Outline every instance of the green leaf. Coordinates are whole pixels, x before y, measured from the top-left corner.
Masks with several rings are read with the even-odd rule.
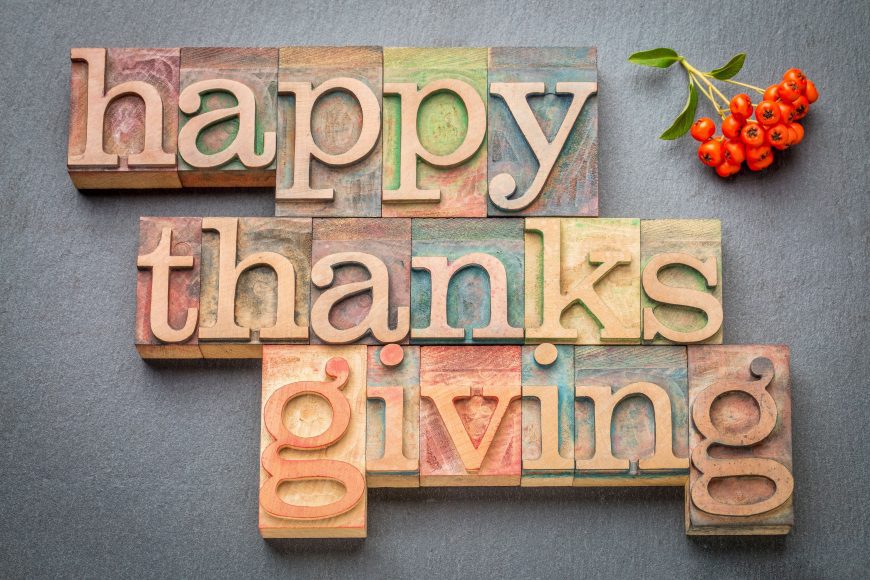
[[[709,72],[713,77],[719,80],[726,80],[736,76],[743,67],[746,57],[746,53],[741,53],[731,58],[731,59],[728,63],[721,67],[713,70]]]
[[[667,68],[674,63],[682,59],[675,51],[669,48],[657,48],[645,51],[637,52],[631,55],[628,60],[633,63],[638,65],[662,68]]]
[[[686,134],[690,129],[693,122],[696,111],[698,96],[694,85],[690,79],[689,86],[689,93],[687,102],[683,110],[673,123],[665,132],[660,135],[660,139],[667,140],[674,140]]]

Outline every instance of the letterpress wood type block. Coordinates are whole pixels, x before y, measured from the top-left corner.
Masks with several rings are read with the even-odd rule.
[[[487,48],[384,48],[383,177],[382,215],[386,217],[485,217],[487,184],[486,113]]]
[[[383,56],[381,47],[290,47],[279,49],[279,92],[278,115],[279,123],[276,204],[276,215],[311,217],[378,217],[381,211],[382,167],[381,144],[381,119]]]
[[[421,348],[420,471],[420,486],[515,486],[520,484],[522,463],[521,346],[428,346]]]
[[[730,345],[726,346],[689,346],[688,352],[690,428],[689,441],[691,464],[686,490],[686,529],[688,535],[772,535],[789,533],[793,525],[793,494],[791,413],[790,352],[785,345]]]
[[[141,357],[146,359],[159,358],[169,359],[200,358],[201,354],[196,333],[200,299],[201,244],[201,218],[141,217],[138,256],[136,331],[135,345]]]
[[[368,347],[366,461],[368,487],[419,487],[419,475],[420,347],[393,345]]]
[[[527,343],[548,342],[582,344],[637,344],[640,340],[640,220],[625,218],[526,218],[525,223],[525,250],[526,256],[525,279],[525,335]]]
[[[202,279],[199,338],[201,350],[205,358],[260,358],[262,343],[308,342],[309,283],[311,270],[312,220],[305,218],[203,218]]]
[[[425,344],[454,342],[481,343],[523,343],[524,286],[523,219],[414,219],[412,225],[412,274],[411,279],[412,343]]]
[[[366,346],[337,347],[268,345],[263,348],[263,370],[260,460],[259,527],[263,538],[360,538],[366,536],[366,481],[365,477],[366,399]]]
[[[575,346],[575,486],[592,486],[685,485],[688,472],[688,430],[686,349],[680,346]]]
[[[277,85],[278,48],[181,48],[181,61],[179,107],[180,111],[178,143],[178,170],[183,187],[275,187],[276,178]]]
[[[71,52],[70,116],[67,165],[70,177],[78,189],[130,188],[180,188],[181,184],[176,167],[180,49],[118,48],[73,48]]]
[[[642,306],[643,340],[645,344],[691,343],[722,343],[723,330],[722,287],[721,222],[713,219],[676,219],[672,220],[642,220],[641,226]]]
[[[500,48],[489,48],[489,123],[488,127],[489,167],[489,215],[560,216],[598,216],[598,188],[597,87],[596,50],[592,48]]]
[[[523,431],[522,439],[523,451],[522,486],[572,486],[574,467],[574,349],[571,345],[554,346],[550,342],[535,346],[523,346],[522,351],[522,417]]]
[[[354,218],[314,219],[314,228],[311,311],[312,343],[407,343],[410,321],[411,219]]]

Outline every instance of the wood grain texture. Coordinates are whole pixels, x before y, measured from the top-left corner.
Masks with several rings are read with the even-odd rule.
[[[688,431],[686,349],[679,346],[577,346],[575,352],[575,459],[577,463],[574,479],[574,486],[684,485],[688,472]]]
[[[525,223],[525,295],[526,299],[525,320],[527,343],[545,342],[583,344],[637,344],[640,340],[640,220],[631,218],[526,218]]]
[[[167,310],[163,320],[173,329],[182,329],[189,324],[189,309],[194,309],[194,328],[189,337],[182,340],[175,339],[170,341],[158,339],[152,330],[151,320],[153,301],[154,268],[139,268],[137,275],[136,302],[136,324],[135,345],[141,357],[146,359],[157,358],[201,358],[195,323],[199,308],[200,296],[201,245],[202,239],[201,218],[141,217],[139,223],[139,240],[138,257],[147,256],[156,250],[164,235],[164,230],[168,228],[172,239],[167,239],[172,256],[192,256],[192,267],[159,271],[157,275],[167,277],[168,292],[161,300]]]
[[[276,166],[277,94],[278,48],[181,48],[179,139],[179,151],[178,170],[183,187],[274,187]],[[183,105],[185,92],[197,83],[218,79],[242,84],[237,95],[226,89],[204,91],[200,98],[193,92],[188,91],[192,105],[188,113]],[[193,149],[205,156],[216,156],[231,149],[237,152],[226,161],[215,166],[207,166],[186,157],[185,148]],[[224,118],[195,132],[184,131],[184,127],[198,117],[205,115],[218,115],[223,108],[228,111]],[[255,163],[251,160],[266,156],[265,162]],[[241,110],[233,114],[231,110],[237,108]]]
[[[387,366],[380,360],[384,346],[369,346],[368,351],[367,394],[367,441],[366,458],[368,487],[419,487],[420,399],[420,347],[404,346],[402,361],[396,366]]]
[[[715,259],[715,264],[709,263],[716,274],[716,284],[710,287],[702,272],[682,264],[664,267],[659,272],[657,278],[660,283],[669,287],[687,289],[698,293],[711,295],[719,305],[720,312],[716,319],[721,319],[721,306],[723,301],[721,235],[721,221],[713,219],[669,219],[665,220],[641,220],[641,267],[643,273],[654,257],[663,254],[681,254],[705,262]],[[646,285],[642,283],[643,328],[662,325],[666,329],[656,333],[654,337],[644,336],[643,344],[668,344],[681,341],[676,333],[690,333],[704,329],[703,335],[708,337],[699,342],[720,344],[723,338],[723,324],[718,324],[699,309],[677,304],[669,304],[653,299],[648,295]],[[672,339],[663,336],[661,332],[667,332]]]
[[[386,217],[486,217],[487,167],[485,130],[483,141],[469,158],[450,168],[436,167],[418,158],[416,165],[416,187],[425,190],[440,190],[439,202],[396,203],[384,201],[381,214]],[[430,83],[448,80],[460,81],[471,87],[485,108],[487,88],[487,50],[480,48],[384,48],[384,83],[413,83],[421,91]],[[485,111],[483,119],[469,118],[467,108],[455,93],[442,92],[432,95],[421,103],[417,117],[419,144],[433,155],[447,155],[457,150],[465,138],[470,124],[483,122],[485,128]],[[401,147],[411,147],[414,143],[401,143],[401,121],[402,107],[408,107],[398,96],[385,90],[383,105],[383,187],[385,192],[400,189]]]
[[[411,277],[412,343],[457,342],[479,343],[496,342],[521,343],[524,307],[523,280],[524,272],[523,223],[521,219],[414,219],[412,225],[412,254],[415,262],[434,257],[446,258],[449,265],[472,254],[481,254],[495,258],[504,270],[504,285],[487,275],[487,271],[480,267],[468,267],[455,273],[449,283],[447,292],[433,292],[432,274],[421,267],[413,266]],[[423,337],[423,331],[441,318],[442,308],[438,305],[446,303],[446,323],[455,330],[449,337],[445,331],[434,337]],[[488,325],[494,325],[500,320],[506,320],[509,326],[503,325],[495,329],[496,336],[488,338],[481,335]]]
[[[222,234],[208,229],[208,221],[228,218],[206,218],[203,222],[202,275],[200,313],[200,347],[205,358],[260,358],[261,344],[267,342],[307,342],[312,238],[312,220],[303,218],[234,218],[236,242],[230,244],[234,229],[229,223]],[[207,338],[205,328],[215,327],[219,320],[219,297],[221,284],[235,284],[236,288],[233,308],[235,324],[251,332],[240,336],[229,332]],[[289,300],[289,294],[281,295],[277,290],[282,281],[294,295],[286,316],[292,323],[305,330],[304,336],[287,334],[266,338],[262,336],[265,330],[275,325],[282,299]],[[230,261],[231,267],[226,268],[222,279],[220,274],[221,240],[223,235],[230,236],[223,242],[228,251],[235,247],[235,259]],[[292,267],[292,273],[276,275],[275,265],[282,268]],[[243,263],[251,268],[241,269]]]
[[[374,148],[357,161],[340,167],[329,165],[315,158],[310,159],[309,184],[312,189],[333,189],[332,200],[308,201],[288,198],[294,182],[294,158],[296,154],[298,98],[295,94],[280,94],[278,101],[278,142],[276,215],[307,217],[378,217],[381,212],[382,167],[381,140],[378,134]],[[314,91],[325,82],[349,78],[363,83],[377,100],[378,110],[372,120],[379,135],[381,130],[380,111],[382,105],[383,53],[381,47],[289,47],[280,49],[278,83],[308,83]],[[313,105],[310,119],[311,135],[317,147],[330,154],[344,153],[351,149],[360,139],[363,128],[363,111],[358,100],[347,90],[335,90],[322,95]]]
[[[530,189],[541,165],[505,99],[492,92],[493,83],[543,83],[545,93],[527,97],[528,106],[547,141],[553,143],[574,99],[564,88],[557,93],[557,83],[597,83],[597,56],[595,48],[517,48],[499,47],[489,49],[488,81],[490,86],[488,117],[489,176],[490,184],[502,174],[510,175],[516,186],[515,198]],[[538,195],[526,208],[518,211],[505,211],[488,199],[488,216],[516,215],[531,216],[598,216],[598,124],[597,97],[593,95],[586,100],[570,128]]]
[[[521,355],[519,346],[427,346],[421,348],[420,473],[420,486],[515,486],[520,484],[522,461]]]
[[[530,487],[545,486],[572,486],[574,471],[574,349],[569,345],[556,346],[557,354],[555,361],[546,366],[538,363],[535,358],[535,346],[522,346],[522,432],[523,464],[521,485]]]
[[[312,466],[322,468],[323,473],[337,475],[337,464],[364,479],[366,443],[366,346],[348,346],[336,347],[270,345],[263,347],[262,413],[265,418],[268,401],[287,385],[310,380],[309,390],[289,399],[280,411],[285,427],[292,439],[299,439],[298,443],[277,450],[278,457],[274,457],[270,446],[276,439],[261,421],[261,443],[259,527],[262,536],[268,538],[357,538],[366,536],[366,489],[355,505],[340,515],[326,518],[293,519],[274,515],[264,508],[264,499],[279,499],[279,505],[322,507],[341,501],[347,490],[340,482],[329,479],[319,478],[292,480]],[[343,432],[325,446],[318,448],[305,448],[306,439],[318,437],[330,430],[340,414],[331,401],[341,402],[339,398],[346,399],[345,412],[349,411],[349,420]],[[336,391],[325,371],[328,361],[337,357],[346,361],[349,372],[345,386]],[[267,485],[273,476],[288,480],[274,493]],[[275,473],[270,474],[265,466],[276,465]]]
[[[314,219],[312,261],[315,265],[324,257],[345,252],[364,252],[382,261],[388,273],[388,319],[380,322],[379,327],[387,326],[391,331],[403,329],[402,337],[397,339],[393,335],[388,342],[408,343],[408,331],[407,314],[402,325],[399,320],[399,310],[410,308],[411,246],[411,220],[398,218],[393,219],[367,218]],[[319,344],[325,342],[316,334],[326,321],[332,328],[347,329],[359,325],[373,312],[372,290],[348,298],[336,304],[329,313],[328,320],[316,321],[312,318],[312,344]],[[311,305],[315,305],[325,289],[361,283],[373,277],[362,264],[347,264],[335,267],[333,282],[322,289],[313,283],[311,289]],[[384,341],[384,336],[377,337],[370,332],[354,342],[369,344],[379,344]]]
[[[748,345],[708,346],[688,346],[689,406],[692,419],[689,432],[689,443],[692,462],[686,489],[686,530],[688,535],[763,535],[788,534],[794,524],[792,458],[790,358],[789,347],[782,345]]]
[[[72,49],[68,159],[69,174],[76,187],[82,189],[150,188],[181,188],[174,158],[177,150],[180,50],[176,48],[103,48],[97,49]],[[152,150],[168,155],[169,166],[156,167],[151,159],[136,165],[136,155],[149,150],[146,134],[153,131],[158,146]],[[155,122],[149,128],[146,118],[147,109],[154,108]],[[88,144],[88,123],[96,123],[93,134],[94,143]],[[113,162],[99,161],[104,154],[117,157]],[[81,58],[82,51],[89,56],[90,62]],[[144,89],[136,83],[146,83],[150,88]],[[88,155],[87,151],[95,151],[97,155]],[[155,106],[161,107],[158,116]]]

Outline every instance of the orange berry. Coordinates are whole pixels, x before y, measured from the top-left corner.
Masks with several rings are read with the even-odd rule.
[[[727,141],[724,146],[724,158],[726,162],[739,165],[741,163],[745,160],[745,147],[743,143],[739,141]]]
[[[783,76],[783,81],[791,81],[795,83],[799,88],[800,92],[804,91],[807,85],[807,78],[801,70],[797,68],[790,68]]]
[[[766,136],[768,144],[780,150],[787,149],[791,144],[788,127],[784,124],[779,123],[768,129]]]
[[[759,171],[768,167],[772,164],[774,157],[772,152],[761,160],[757,161],[747,161],[747,165],[751,171]]]
[[[778,84],[773,84],[768,87],[765,91],[763,96],[763,100],[773,102],[777,101],[778,97]]]
[[[769,101],[763,101],[755,108],[755,116],[759,123],[763,125],[776,125],[780,120],[780,109],[777,104]]]
[[[804,128],[800,124],[795,122],[790,124],[789,127],[791,146],[795,146],[801,142],[804,136]]]
[[[807,80],[806,90],[805,91],[805,95],[809,103],[813,103],[817,100],[819,95],[815,85],[811,80]]]
[[[724,156],[724,150],[721,142],[717,140],[708,140],[700,145],[698,151],[698,155],[701,162],[708,166],[715,167],[719,165],[722,161]]]
[[[711,138],[715,132],[716,127],[714,122],[710,118],[702,117],[694,122],[690,130],[692,137],[699,141],[705,141]]]
[[[754,121],[748,121],[742,129],[740,137],[744,144],[745,144],[749,147],[756,147],[763,144],[765,139],[765,133],[763,127]]]
[[[809,111],[810,107],[809,101],[805,96],[801,95],[798,99],[794,101],[794,105],[795,111],[794,120],[799,120],[806,116]]]
[[[746,150],[746,159],[748,163],[758,163],[770,156],[772,156],[772,150],[770,146],[766,145],[761,145],[756,147],[748,147]]]
[[[739,137],[740,131],[744,123],[743,119],[730,115],[722,121],[722,132],[728,139],[735,139]]]
[[[722,163],[715,168],[716,172],[720,177],[725,178],[729,177],[739,172],[741,166],[738,164],[733,164],[726,161]]]
[[[790,102],[794,101],[802,95],[799,86],[794,81],[788,80],[784,80],[779,85],[778,94],[780,99]]]
[[[780,101],[777,104],[780,110],[780,120],[784,122],[793,122],[795,114],[795,110],[794,105]]]
[[[752,115],[753,109],[750,98],[747,94],[741,93],[733,97],[730,102],[730,109],[733,115],[737,115],[747,120]]]

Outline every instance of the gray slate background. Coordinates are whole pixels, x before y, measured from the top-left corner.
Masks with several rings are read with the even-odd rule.
[[[647,1],[635,6],[612,1],[458,2],[281,2],[258,8],[241,1],[185,2],[90,2],[80,7],[3,1],[1,22],[0,162],[0,576],[67,576],[468,576],[712,577],[717,576],[859,577],[868,571],[868,408],[868,231],[867,104],[870,4],[864,2],[783,2],[772,0],[736,5]],[[367,541],[264,542],[257,533],[257,477],[260,370],[257,361],[150,365],[141,362],[132,345],[138,217],[142,215],[273,215],[270,192],[213,191],[80,195],[65,172],[70,47],[80,46],[272,45],[317,43],[403,45],[595,45],[599,46],[601,216],[722,218],[727,343],[788,343],[793,354],[796,529],[787,539],[691,539],[684,536],[682,489],[428,490],[371,491]],[[630,51],[671,45],[702,67],[716,67],[740,49],[751,54],[740,78],[766,85],[791,66],[803,66],[823,94],[806,122],[807,139],[766,173],[723,182],[696,161],[693,142],[655,140],[685,101],[683,72],[642,69],[625,62]]]

